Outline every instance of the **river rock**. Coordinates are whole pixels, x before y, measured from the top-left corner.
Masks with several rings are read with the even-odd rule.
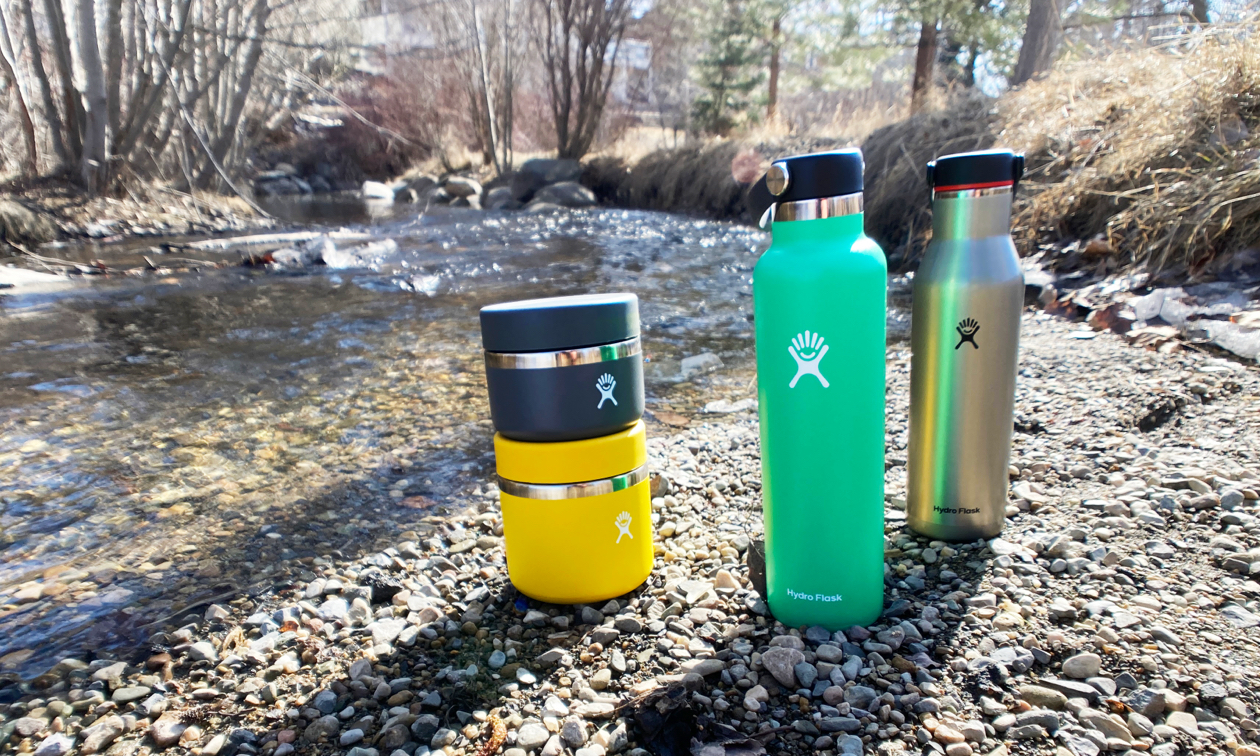
[[[587,207],[597,204],[597,199],[592,191],[576,182],[568,181],[546,186],[535,193],[533,201],[547,203],[565,207],[578,208]]]
[[[53,733],[44,739],[36,748],[34,752],[34,756],[63,756],[69,752],[74,746],[74,738],[61,733]]]
[[[214,662],[218,660],[218,654],[214,646],[209,641],[201,641],[191,645],[188,650],[188,658],[194,662],[203,661]]]
[[[1070,678],[1083,680],[1087,678],[1098,676],[1101,669],[1101,657],[1092,653],[1082,653],[1071,657],[1064,661],[1062,665],[1063,674]]]
[[[511,189],[505,186],[501,186],[490,189],[486,192],[483,198],[483,207],[487,210],[511,210],[518,209],[523,206],[519,201],[513,198]]]
[[[308,743],[315,743],[325,738],[329,738],[337,734],[340,730],[340,721],[335,715],[327,715],[317,719],[308,725],[303,733],[303,740]]]
[[[532,751],[537,749],[544,745],[550,737],[550,733],[542,724],[534,723],[529,723],[521,726],[517,733],[517,737],[516,744],[527,751]]]
[[[115,740],[127,730],[122,717],[111,715],[99,720],[79,733],[82,741],[78,751],[84,755],[97,753],[105,749]]]
[[[1024,685],[1019,690],[1020,698],[1035,707],[1057,710],[1062,710],[1067,705],[1067,696],[1060,692],[1047,687],[1035,685]]]
[[[188,729],[188,725],[183,722],[180,714],[170,713],[165,713],[150,728],[149,732],[150,736],[159,748],[164,749],[179,742],[182,735]]]
[[[536,158],[527,161],[513,174],[510,189],[512,199],[525,204],[533,199],[536,192],[547,185],[565,182],[577,181],[581,175],[582,169],[579,161],[568,159],[541,159]]]
[[[802,652],[794,648],[772,647],[762,654],[762,664],[780,684],[788,688],[795,688],[797,684],[794,668],[797,664],[804,662],[805,658]]]
[[[365,199],[394,201],[394,189],[383,183],[369,180],[362,183],[361,194]]]
[[[855,685],[846,689],[844,693],[844,700],[852,706],[864,710],[869,710],[872,704],[878,696],[877,692],[872,688],[860,685]]]
[[[475,180],[470,178],[454,176],[449,178],[443,183],[442,188],[453,197],[460,198],[467,198],[480,195],[482,191],[481,184]]]

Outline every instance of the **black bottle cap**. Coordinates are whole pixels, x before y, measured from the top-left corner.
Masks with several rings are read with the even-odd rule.
[[[927,178],[929,186],[936,191],[955,191],[1016,185],[1022,176],[1024,167],[1024,155],[1008,150],[983,151],[945,155],[927,164]]]
[[[775,161],[766,175],[757,181],[749,192],[748,205],[756,222],[772,204],[855,194],[863,191],[863,175],[864,165],[861,150],[854,148],[842,150],[781,158]]]
[[[496,304],[481,308],[480,315],[483,348],[491,352],[512,353],[565,350],[609,344],[627,340],[639,335],[638,298],[633,294],[599,294],[537,299]]]

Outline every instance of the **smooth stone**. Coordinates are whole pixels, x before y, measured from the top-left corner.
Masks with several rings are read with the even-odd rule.
[[[113,694],[112,700],[121,704],[138,700],[147,696],[151,693],[150,688],[142,686],[131,686],[116,689]]]
[[[550,739],[550,734],[547,729],[542,724],[530,723],[521,726],[517,734],[516,745],[528,751],[533,751],[543,746]]]
[[[363,729],[354,728],[342,733],[339,739],[340,746],[348,746],[363,740],[365,736]]]
[[[103,750],[127,730],[123,719],[115,714],[103,718],[86,728],[80,734],[82,741],[78,752],[84,754],[93,754]]]
[[[1188,712],[1179,711],[1175,711],[1168,714],[1165,724],[1188,735],[1197,737],[1199,733],[1199,725],[1194,715]]]
[[[207,641],[201,641],[191,645],[188,650],[188,656],[190,660],[195,662],[202,661],[206,661],[213,662],[218,660],[218,653],[212,644]]]
[[[1024,685],[1019,690],[1019,697],[1034,707],[1056,710],[1061,710],[1067,705],[1067,696],[1057,690],[1037,685]]]
[[[60,733],[53,733],[43,740],[34,752],[34,756],[63,756],[73,748],[74,742],[74,738],[65,735]]]
[[[150,736],[158,747],[163,749],[176,744],[187,729],[188,725],[182,722],[180,714],[168,713],[161,716],[150,728]]]
[[[1101,656],[1091,653],[1082,653],[1071,657],[1064,661],[1062,665],[1063,674],[1070,678],[1082,680],[1098,676],[1101,669]]]

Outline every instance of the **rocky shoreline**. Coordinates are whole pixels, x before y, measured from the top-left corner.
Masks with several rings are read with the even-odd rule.
[[[595,193],[581,183],[584,170],[578,160],[537,158],[526,161],[515,171],[494,178],[484,186],[473,173],[456,171],[440,176],[423,173],[406,175],[389,182],[368,180],[360,185],[336,180],[329,165],[323,162],[303,171],[288,163],[281,163],[255,177],[254,190],[262,197],[310,196],[340,192],[351,193],[369,202],[418,204],[424,207],[443,206],[481,210],[524,210],[532,212],[552,211],[561,208],[586,208],[596,206],[599,201]]]
[[[49,756],[72,753],[131,756],[173,749],[202,756],[344,752],[347,756],[576,754],[941,753],[951,756],[1018,753],[1101,754],[1260,753],[1253,680],[1260,674],[1260,538],[1255,369],[1187,348],[1145,351],[1041,313],[1026,315],[1008,527],[999,540],[962,544],[933,543],[906,530],[902,514],[909,360],[902,346],[890,349],[887,472],[886,612],[876,625],[837,632],[779,626],[767,613],[748,554],[760,533],[756,420],[747,409],[679,430],[651,423],[658,562],[647,585],[599,606],[549,606],[518,596],[507,579],[495,496],[479,488],[449,515],[421,515],[394,546],[350,562],[331,556],[302,557],[296,579],[262,595],[206,606],[197,622],[166,627],[135,655],[63,660],[44,675],[0,687],[0,749]]]

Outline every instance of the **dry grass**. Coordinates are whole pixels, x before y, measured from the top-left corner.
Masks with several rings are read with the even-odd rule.
[[[923,252],[931,225],[929,191],[926,181],[925,164],[939,155],[990,148],[995,144],[993,101],[978,94],[963,92],[947,107],[923,113],[877,130],[866,139],[862,146],[865,162],[866,230],[886,251],[891,269],[901,269],[917,261]]]
[[[1260,250],[1260,48],[1251,25],[1213,26],[1155,47],[1117,50],[1104,57],[1065,63],[1049,76],[992,100],[966,91],[944,98],[930,111],[876,129],[865,138],[867,230],[888,252],[892,268],[906,268],[918,261],[930,230],[930,205],[924,180],[924,163],[942,154],[1000,146],[1025,151],[1029,166],[1016,203],[1015,234],[1024,255],[1045,252],[1044,263],[1057,269],[1142,270],[1182,280],[1210,277],[1243,252]],[[664,149],[640,156],[632,150],[588,162],[585,178],[605,200],[625,205],[751,221],[744,207],[745,186],[731,178],[732,160],[748,151],[767,161],[777,156],[832,149],[856,143],[858,123],[876,124],[886,115],[881,111],[865,121],[849,119],[846,136],[786,136],[769,129],[741,139]]]
[[[1030,164],[1015,222],[1017,236],[1031,249],[1067,249],[1047,262],[1059,268],[1095,266],[1102,272],[1123,267],[1192,278],[1212,271],[1234,254],[1260,244],[1260,44],[1242,38],[1241,28],[1212,28],[1163,48],[1117,52],[1104,58],[1072,64],[1001,99],[999,143],[1026,150]]]
[[[615,194],[616,203],[630,207],[669,210],[722,219],[740,218],[744,213],[746,186],[737,182],[732,175],[732,163],[743,148],[740,143],[724,140],[673,149],[658,150],[641,159],[629,169]]]

